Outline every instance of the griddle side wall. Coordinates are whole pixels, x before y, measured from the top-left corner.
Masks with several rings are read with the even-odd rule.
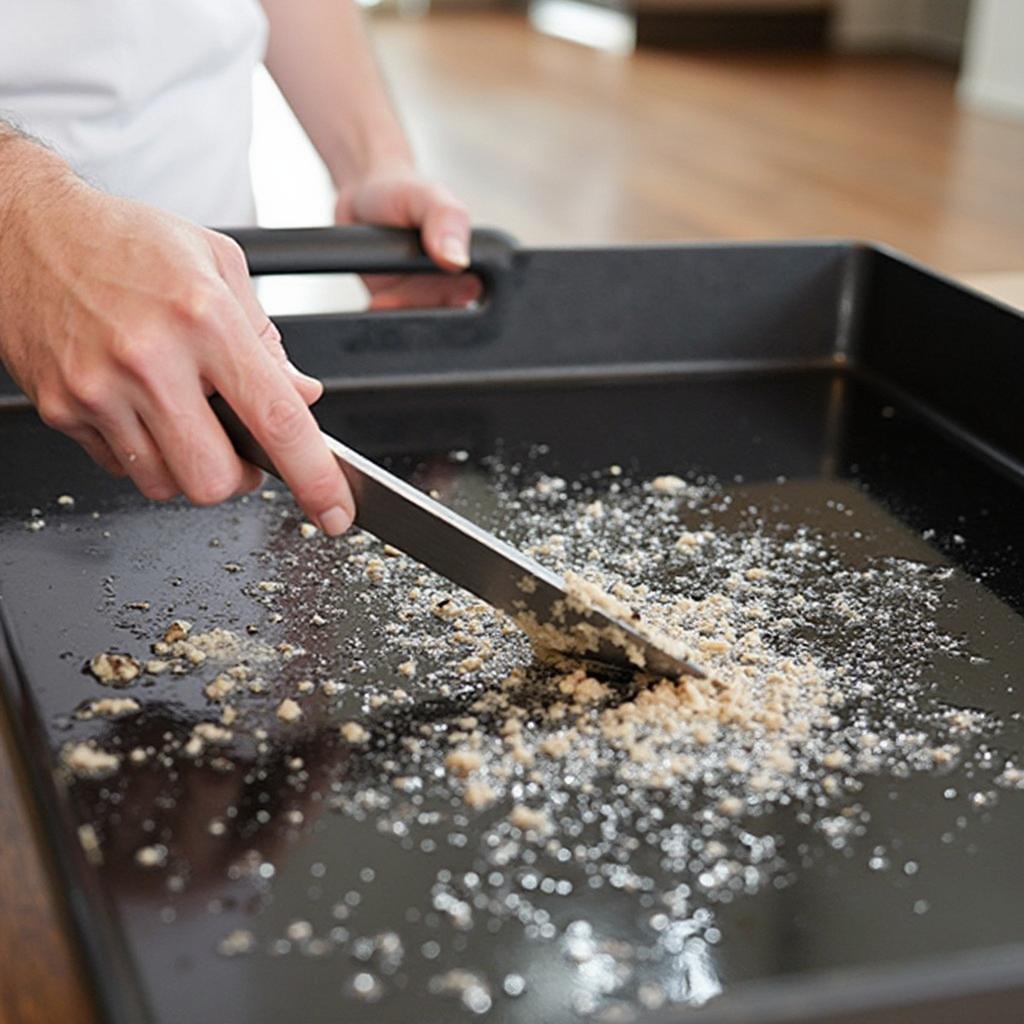
[[[857,329],[851,353],[855,368],[880,385],[915,402],[948,432],[963,438],[976,452],[981,451],[1018,476],[1024,473],[1024,315],[884,249],[874,249],[866,263],[859,290]]]
[[[415,377],[420,388],[427,378],[478,383],[544,376],[758,370],[777,366],[808,367],[833,363],[842,329],[842,307],[853,247],[842,243],[799,243],[780,245],[706,245],[564,250],[519,250],[491,278],[484,306],[476,311],[385,312],[281,318],[280,324],[295,362],[332,386]]]

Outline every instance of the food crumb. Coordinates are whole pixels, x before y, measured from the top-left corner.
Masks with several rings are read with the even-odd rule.
[[[113,719],[140,711],[140,704],[132,698],[104,698],[92,701],[77,712],[76,717],[82,720],[87,720],[97,717]]]
[[[359,723],[352,721],[344,722],[340,727],[340,732],[343,738],[348,742],[355,744],[364,744],[369,738],[369,734],[365,728]]]
[[[551,824],[546,811],[542,809],[534,809],[522,804],[517,804],[508,815],[509,823],[523,831],[531,831],[541,834],[550,830]]]
[[[214,722],[202,721],[193,726],[192,734],[204,742],[214,744],[229,744],[233,738],[233,733],[229,730]]]
[[[186,639],[190,635],[192,628],[192,623],[186,620],[178,619],[173,621],[164,633],[163,639],[166,644],[173,644]]]
[[[483,758],[479,752],[466,749],[459,749],[450,752],[445,759],[445,765],[449,773],[458,777],[465,777],[480,769],[483,763]]]
[[[103,852],[95,828],[91,823],[84,823],[78,826],[78,838],[88,863],[97,867],[103,863]]]
[[[93,676],[102,684],[114,686],[125,686],[137,679],[140,673],[140,664],[137,659],[129,655],[118,653],[108,652],[95,655],[89,662],[89,669]]]
[[[255,948],[255,939],[251,931],[244,929],[236,929],[223,938],[218,945],[218,951],[221,955],[229,957],[247,954]],[[264,496],[268,494],[272,495],[276,492],[263,492]]]
[[[281,701],[276,710],[276,716],[283,722],[289,724],[293,723],[302,717],[303,713],[301,708],[297,702],[290,698],[286,698]]]
[[[161,844],[155,844],[139,848],[135,853],[134,858],[136,863],[141,867],[150,868],[161,867],[165,865],[167,860],[168,852],[167,848]]]
[[[205,686],[204,692],[208,699],[215,701],[223,700],[226,697],[235,689],[236,683],[231,677],[221,672],[215,679]]]
[[[479,810],[491,805],[496,798],[495,792],[491,786],[484,781],[474,780],[467,784],[464,791],[463,798],[465,803],[472,808]]]
[[[686,486],[685,481],[675,475],[663,475],[654,478],[651,482],[651,486],[652,490],[658,493],[669,494],[676,494],[684,490]]]
[[[67,744],[62,751],[62,761],[67,768],[77,775],[97,778],[106,776],[116,771],[120,764],[120,757],[86,742]]]

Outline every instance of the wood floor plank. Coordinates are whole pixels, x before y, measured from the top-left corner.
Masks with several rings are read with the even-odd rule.
[[[500,225],[528,242],[552,244],[702,238],[859,237],[886,242],[944,270],[982,271],[1024,268],[1024,127],[961,110],[955,102],[955,72],[941,64],[908,58],[823,55],[681,55],[645,51],[627,58],[605,54],[536,34],[519,15],[486,13],[436,14],[420,20],[376,18],[373,29],[396,97],[428,167],[454,186],[480,221]]]

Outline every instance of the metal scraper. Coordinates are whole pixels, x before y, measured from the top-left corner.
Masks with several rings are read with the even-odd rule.
[[[554,625],[558,632],[576,638],[585,637],[586,649],[578,652],[585,660],[634,673],[642,661],[642,670],[653,675],[677,678],[683,675],[704,676],[698,668],[654,643],[633,625],[598,608],[581,608],[561,577],[327,434],[321,435],[339,463],[356,498],[356,524],[519,621],[528,620],[540,626]],[[279,478],[270,458],[223,399],[216,395],[210,402],[240,456]]]

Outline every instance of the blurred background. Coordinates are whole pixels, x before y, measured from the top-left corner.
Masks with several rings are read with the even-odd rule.
[[[525,0],[366,0],[371,30],[395,99],[425,169],[450,185],[470,207],[476,223],[501,227],[528,244],[615,243],[620,241],[851,236],[885,242],[949,273],[1024,304],[1024,3],[1019,0]],[[259,73],[253,163],[261,224],[328,224],[333,201],[327,176],[267,74]],[[278,313],[292,301],[265,297]],[[294,298],[298,308],[309,308],[309,295]]]

